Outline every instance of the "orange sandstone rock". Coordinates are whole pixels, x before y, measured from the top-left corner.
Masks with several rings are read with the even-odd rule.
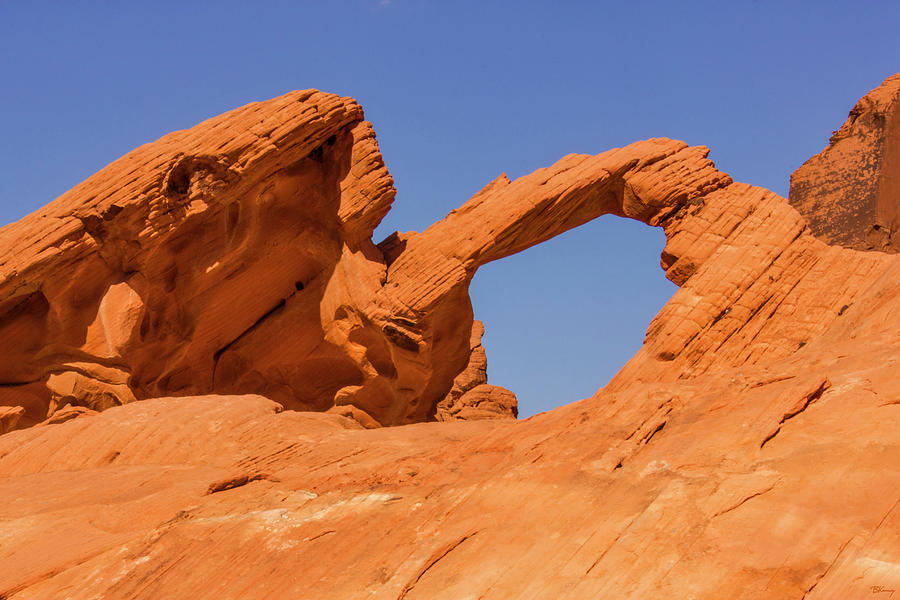
[[[1,402],[26,408],[21,426],[39,422],[67,403],[98,410],[152,396],[209,393],[262,393],[291,409],[325,411],[333,407],[368,424],[391,425],[430,420],[469,360],[472,313],[467,287],[478,267],[550,238],[602,214],[613,213],[660,225],[682,214],[689,202],[731,184],[705,157],[708,150],[665,139],[650,140],[595,156],[569,155],[552,166],[512,182],[502,176],[445,219],[422,232],[395,236],[378,248],[370,235],[389,207],[395,191],[359,105],[349,99],[306,90],[244,107],[136,149],[33,215],[0,230],[0,331],[20,342],[4,349],[0,380],[7,392]],[[475,402],[511,406],[509,393],[496,391]]]
[[[871,249],[894,253],[900,251],[900,210],[897,199],[900,195],[900,107],[900,73],[886,79],[883,84],[862,98],[852,110],[845,124],[832,135],[828,147],[802,165],[791,177],[790,202],[806,219],[812,232],[828,243],[866,250]]]
[[[516,395],[508,389],[488,384],[486,354],[481,342],[484,331],[483,322],[475,320],[471,332],[469,361],[465,369],[454,379],[452,388],[446,397],[437,404],[435,418],[439,421],[458,419],[470,420],[475,419],[514,418],[518,415],[518,405]]]
[[[595,397],[524,421],[453,421],[365,431],[339,415],[282,411],[277,404],[255,396],[163,399],[134,403],[61,424],[13,432],[0,437],[1,591],[10,598],[293,597],[457,598],[594,597],[797,598],[866,597],[871,586],[896,587],[900,548],[897,525],[899,448],[895,417],[898,376],[896,347],[861,339],[833,352],[804,351],[805,356],[673,382],[635,385],[622,392],[601,391]]]
[[[420,233],[397,234],[375,247],[368,238],[393,195],[370,130],[354,102],[307,91],[254,105],[143,147],[39,213],[0,231],[5,254],[1,331],[23,342],[3,346],[3,373],[4,415],[58,410],[41,426],[0,435],[0,597],[19,600],[41,598],[586,598],[871,598],[900,588],[900,310],[900,255],[828,245],[788,201],[764,189],[733,182],[706,159],[706,149],[657,138],[594,156],[573,155],[514,182],[502,176],[442,221]],[[662,227],[668,240],[660,264],[680,289],[649,326],[644,346],[595,397],[521,421],[477,418],[514,411],[514,398],[487,384],[480,324],[474,324],[466,287],[478,266],[520,250],[608,212]],[[132,164],[140,202],[123,191],[112,214],[98,190],[117,195]],[[122,384],[139,399],[167,389],[182,396],[130,402]],[[214,143],[239,153],[214,154]]]
[[[333,272],[375,250],[368,236],[393,199],[393,188],[360,107],[350,99],[309,91],[292,93],[270,102],[253,104],[138,148],[36,213],[0,230],[0,332],[20,342],[4,348],[0,376],[8,402],[26,407],[25,425],[39,421],[67,401],[98,409],[150,396],[261,386],[261,390],[296,408],[324,409],[347,378],[362,377],[345,351],[324,340],[320,308]],[[308,333],[304,336],[281,336],[263,341],[258,332],[277,317]],[[247,346],[266,345],[249,365],[245,358]],[[333,304],[352,289],[327,292]]]
[[[68,404],[56,410],[45,420],[34,426],[39,427],[61,423],[86,416],[91,416],[99,412],[83,406],[73,406]]]
[[[14,430],[19,420],[25,413],[25,409],[20,406],[0,406],[0,434]]]

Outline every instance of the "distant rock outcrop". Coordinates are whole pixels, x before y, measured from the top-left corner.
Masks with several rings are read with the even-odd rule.
[[[845,124],[833,134],[828,147],[802,165],[791,177],[790,202],[806,219],[813,234],[828,243],[864,250],[876,250],[893,253],[900,252],[900,125],[900,73],[889,78],[879,87],[862,98],[851,111]]]
[[[0,396],[0,461],[0,599],[384,598],[388,600],[550,598],[832,599],[885,597],[900,586],[900,255],[830,245],[846,227],[858,242],[860,220],[840,221],[829,205],[795,207],[771,191],[732,181],[706,158],[707,149],[665,139],[649,140],[594,156],[574,155],[512,182],[502,175],[457,210],[421,233],[394,234],[376,247],[370,236],[394,195],[369,124],[354,101],[316,92],[296,92],[265,103],[253,104],[137,149],[44,209],[0,231]],[[518,422],[512,393],[487,384],[481,325],[473,320],[467,287],[477,268],[609,212],[664,228],[667,240],[660,266],[680,288],[650,324],[642,349],[594,397]],[[896,181],[900,164],[882,157],[870,178]],[[880,188],[867,206],[899,208]],[[854,136],[880,138],[882,131],[859,127]],[[876,190],[861,174],[851,185]],[[895,88],[896,76],[868,98]],[[818,214],[828,227],[810,229]]]

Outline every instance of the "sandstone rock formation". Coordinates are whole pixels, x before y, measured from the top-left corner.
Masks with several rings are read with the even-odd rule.
[[[25,409],[20,406],[0,406],[0,434],[14,430],[19,420],[25,414]]]
[[[101,410],[141,398],[202,393],[261,393],[290,409],[337,411],[374,427],[430,420],[468,361],[473,317],[467,288],[478,267],[536,244],[609,212],[659,225],[681,216],[688,204],[731,182],[706,159],[707,150],[664,139],[649,140],[594,156],[569,155],[550,167],[512,182],[502,175],[442,221],[422,232],[395,236],[379,248],[371,240],[372,231],[389,208],[395,192],[369,126],[356,102],[309,90],[246,106],[133,151],[36,213],[0,231],[0,331],[21,342],[3,350],[2,403],[26,407],[21,425],[37,423],[67,404]]]
[[[397,234],[375,247],[368,238],[394,193],[368,126],[351,100],[306,91],[248,107],[143,147],[36,215],[0,231],[5,256],[3,332],[24,342],[5,346],[4,401],[40,413],[54,402],[60,407],[44,425],[0,435],[0,598],[85,598],[586,598],[879,598],[900,586],[900,256],[829,245],[806,224],[817,215],[764,189],[733,182],[706,158],[706,149],[657,138],[594,156],[573,155],[514,182],[502,176],[446,218],[421,233]],[[523,421],[503,419],[395,424],[452,416],[498,395],[482,381],[481,329],[474,325],[466,288],[475,269],[608,212],[662,227],[668,240],[660,264],[679,289],[648,327],[644,346],[596,396]],[[102,198],[86,199],[105,180],[115,195],[133,165],[143,201],[122,193],[112,214]],[[186,162],[176,146],[210,148],[214,141],[241,152]],[[176,199],[160,213],[144,213],[162,184]],[[168,388],[180,396],[129,402],[121,385],[142,399]]]
[[[450,391],[445,398],[438,403],[436,409],[436,420],[441,421],[460,419],[470,420],[504,418],[515,418],[518,414],[517,400],[514,393],[505,388],[488,384],[486,352],[482,344],[482,338],[484,334],[483,322],[475,320],[471,332],[469,361],[466,367],[454,380]]]
[[[137,398],[211,390],[260,391],[292,408],[327,410],[340,387],[361,382],[389,363],[390,350],[355,326],[354,293],[376,287],[385,269],[370,238],[372,230],[389,208],[394,192],[371,129],[354,101],[316,92],[296,92],[266,103],[253,104],[138,148],[38,212],[0,231],[0,330],[20,342],[2,349],[3,403],[21,405],[28,411],[19,424],[34,424],[68,402],[99,410]],[[289,327],[294,335],[272,335]]]
[[[879,87],[862,98],[852,110],[843,126],[832,135],[828,148],[811,158],[791,176],[790,203],[806,216],[811,231],[826,242],[852,248],[900,253],[900,210],[897,199],[900,195],[900,98],[900,73],[889,78]]]

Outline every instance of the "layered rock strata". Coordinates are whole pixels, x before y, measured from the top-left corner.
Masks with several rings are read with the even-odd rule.
[[[368,124],[354,101],[309,90],[245,107],[135,150],[35,214],[0,231],[5,258],[0,267],[0,330],[21,342],[3,350],[3,403],[26,408],[21,424],[34,424],[65,405],[102,409],[145,397],[199,393],[262,393],[291,409],[340,411],[372,426],[429,420],[468,362],[472,315],[467,286],[479,266],[532,246],[602,214],[613,213],[659,224],[679,214],[687,204],[731,182],[705,158],[707,150],[660,138],[594,156],[574,155],[513,183],[501,176],[456,211],[422,233],[399,236],[377,248],[370,239],[372,231],[388,209],[395,192]]]
[[[473,324],[470,340],[470,351],[468,365],[454,380],[450,391],[445,398],[437,404],[435,418],[439,421],[459,419],[472,420],[506,418],[515,418],[518,414],[517,398],[514,393],[505,388],[488,384],[486,353],[482,341],[484,326],[482,322],[476,320]]]
[[[273,133],[278,149],[301,148],[261,178],[222,174],[221,181],[257,192],[237,195],[236,229],[234,246],[211,255],[198,251],[219,238],[213,193],[225,193],[208,170],[148,170],[181,195],[204,194],[152,237],[115,237],[117,215],[140,214],[142,203],[113,212],[102,233],[88,234],[65,216],[72,197],[20,222],[0,231],[0,242],[21,252],[4,258],[5,330],[28,343],[7,346],[5,393],[66,405],[42,426],[0,435],[0,597],[11,599],[66,598],[463,598],[873,598],[900,589],[900,367],[900,255],[827,245],[807,224],[815,215],[764,189],[733,182],[706,159],[706,149],[657,138],[594,156],[575,155],[513,182],[502,176],[445,219],[420,234],[397,234],[375,247],[367,238],[393,194],[368,126],[347,99],[307,92],[245,108],[200,126],[242,137],[233,115],[291,121],[295,109],[318,125],[345,123],[323,138],[307,131],[295,145]],[[376,426],[450,415],[459,402],[483,386],[479,328],[473,324],[466,286],[477,268],[607,212],[662,227],[668,240],[660,264],[680,288],[649,326],[644,346],[595,397],[529,419],[433,422],[384,429]],[[95,412],[77,404],[102,396],[89,385],[124,385],[138,397],[175,385],[141,348],[152,343],[164,365],[191,365],[180,392],[255,388],[272,397],[221,394],[149,399]],[[289,296],[273,310],[260,301],[248,330],[207,361],[203,341],[221,328],[201,308],[227,320],[271,287]],[[142,271],[175,263],[174,284],[168,289]],[[293,365],[307,365],[303,385],[276,376]],[[196,268],[179,267],[178,256],[206,256]],[[63,277],[64,270],[80,272],[89,293]],[[131,255],[123,282],[110,265]],[[5,408],[0,416],[5,428],[24,409]],[[334,264],[305,279],[293,269]],[[270,279],[247,292],[249,274]],[[27,366],[32,376],[15,379],[15,365]],[[92,236],[119,241],[107,248]],[[158,142],[135,152],[159,152]]]
[[[707,149],[664,139],[649,140],[594,156],[574,155],[513,182],[501,175],[448,217],[421,233],[398,234],[376,247],[370,234],[389,208],[395,192],[369,126],[355,101],[316,92],[296,92],[272,101],[250,105],[137,149],[37,213],[1,230],[0,330],[20,342],[3,349],[3,403],[26,408],[19,425],[34,424],[67,404],[100,410],[138,398],[203,393],[261,393],[294,410],[334,410],[372,426],[431,420],[469,361],[473,317],[467,288],[478,267],[543,241],[606,213],[663,227],[668,241],[661,261],[667,277],[683,287],[652,324],[640,356],[613,383],[634,380],[635,369],[690,377],[717,365],[739,365],[787,355],[819,334],[882,269],[879,257],[862,254],[842,288],[817,289],[839,255],[815,242],[803,218],[772,192],[733,182],[706,159]],[[820,296],[802,315],[786,313],[799,297]],[[481,389],[479,404],[500,392]]]
[[[345,350],[326,340],[325,327],[340,329],[331,318],[323,324],[319,311],[343,304],[340,296],[353,290],[329,284],[347,263],[368,262],[363,255],[375,253],[370,232],[389,208],[394,191],[371,131],[355,101],[311,91],[292,93],[267,103],[253,104],[138,148],[36,213],[0,231],[0,331],[19,342],[2,349],[3,403],[22,405],[27,411],[23,423],[34,423],[68,402],[98,409],[160,394],[255,387],[295,408],[327,409],[336,390],[362,375]],[[263,329],[278,317],[291,320],[295,334],[262,339]],[[379,278],[379,271],[355,270],[361,286]],[[252,365],[243,359],[248,345],[261,346]]]
[[[282,411],[279,404],[256,396],[150,399],[61,424],[13,432],[0,437],[0,560],[0,592],[12,600],[63,598],[232,598],[311,597],[414,599],[568,597],[740,599],[793,598],[820,599],[870,597],[872,587],[895,589],[900,583],[897,398],[900,385],[895,336],[860,336],[828,351],[806,348],[790,359],[742,369],[728,369],[676,382],[637,384],[525,420],[428,423],[366,431],[338,415]]]

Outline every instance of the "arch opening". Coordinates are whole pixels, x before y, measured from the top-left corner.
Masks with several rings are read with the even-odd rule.
[[[518,397],[520,419],[591,396],[607,383],[641,347],[650,321],[679,288],[666,277],[659,260],[667,239],[661,228],[608,214],[519,253],[481,266],[469,287],[475,318],[484,322],[488,382],[511,389]]]

